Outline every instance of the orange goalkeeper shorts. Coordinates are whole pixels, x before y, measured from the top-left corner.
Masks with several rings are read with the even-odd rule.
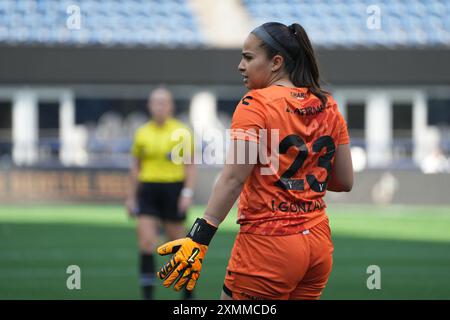
[[[224,292],[236,300],[249,299],[319,299],[325,287],[332,269],[332,254],[334,249],[332,241],[328,218],[310,229],[298,234],[279,236],[269,236],[246,233],[238,233],[234,245],[226,272],[224,284]]]

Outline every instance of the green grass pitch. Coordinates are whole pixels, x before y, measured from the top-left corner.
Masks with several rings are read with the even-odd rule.
[[[137,263],[138,259],[134,221],[126,218],[124,207],[112,205],[52,205],[26,206],[0,206],[0,299],[139,299]],[[339,206],[331,204],[328,209],[335,247],[333,272],[321,299],[450,299],[450,207],[429,207],[395,206],[380,208],[372,206]],[[223,224],[210,246],[196,291],[197,299],[217,299],[220,295],[226,266],[237,229],[234,219],[237,214],[233,210]],[[78,265],[81,269],[81,290],[68,290],[66,286],[67,277],[66,270],[69,265]],[[366,285],[369,265],[378,265],[381,269],[381,290],[369,290]],[[178,299],[181,295],[160,286],[156,293],[158,299]],[[195,207],[190,210],[187,228],[196,217],[202,214],[203,207]],[[167,259],[158,257],[158,265],[162,265]]]

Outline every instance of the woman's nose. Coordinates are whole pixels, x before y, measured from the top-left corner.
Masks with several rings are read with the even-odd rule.
[[[238,70],[241,72],[243,72],[245,69],[243,63],[243,61],[241,60],[238,66]]]

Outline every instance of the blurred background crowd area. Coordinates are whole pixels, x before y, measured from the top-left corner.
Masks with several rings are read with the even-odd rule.
[[[253,28],[267,21],[276,21],[288,24],[298,22],[305,27],[318,54],[326,89],[333,94],[349,126],[355,171],[380,176],[379,170],[384,173],[433,174],[450,172],[450,0],[377,1],[361,0],[323,0],[311,2],[303,0],[230,0],[220,1],[198,0],[110,0],[104,1],[0,0],[0,167],[4,190],[12,190],[15,184],[12,172],[17,169],[25,170],[106,169],[124,173],[130,162],[129,152],[134,131],[148,120],[146,101],[149,91],[163,83],[173,92],[176,105],[175,116],[192,127],[196,135],[196,149],[202,151],[210,141],[201,134],[207,129],[225,131],[229,126],[235,106],[246,91],[237,68],[242,43]],[[16,185],[27,185],[34,177],[29,175],[26,181]],[[212,167],[203,165],[206,173]],[[217,146],[224,149],[227,143]]]

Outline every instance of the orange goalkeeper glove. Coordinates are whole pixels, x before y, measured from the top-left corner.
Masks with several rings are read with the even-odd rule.
[[[166,263],[156,275],[163,281],[163,285],[168,288],[174,283],[174,289],[178,291],[185,287],[188,292],[193,290],[199,277],[202,266],[202,263],[208,249],[209,244],[217,229],[216,227],[208,223],[205,219],[197,218],[188,235],[184,238],[172,241],[160,246],[157,250],[158,254],[163,255],[174,254],[167,264]]]

